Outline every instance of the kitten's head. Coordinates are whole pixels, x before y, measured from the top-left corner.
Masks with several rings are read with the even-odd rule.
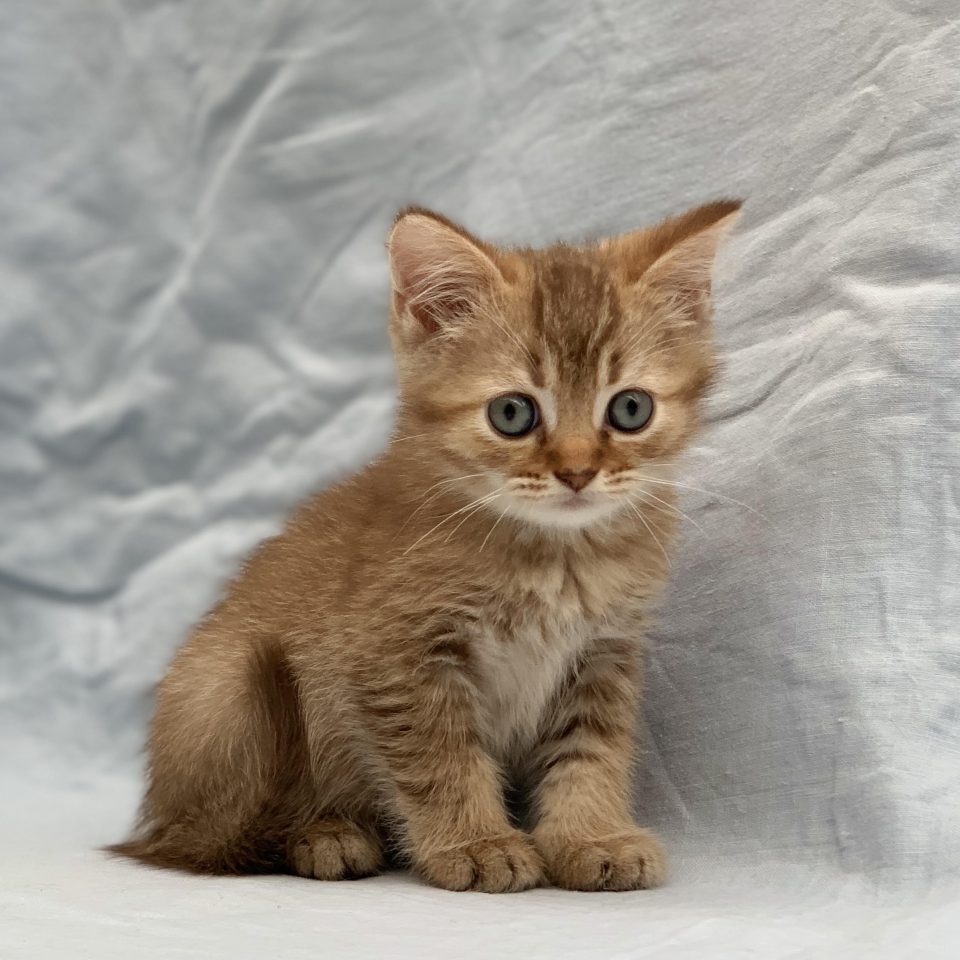
[[[457,225],[427,210],[411,209],[399,214],[389,239],[393,294],[390,331],[397,357],[401,391],[401,431],[450,483],[477,498],[488,496],[488,509],[552,528],[579,529],[629,509],[645,477],[652,477],[682,450],[697,425],[699,403],[712,377],[714,361],[710,332],[710,275],[716,249],[737,215],[738,201],[712,203],[650,228],[581,247],[559,245],[540,250],[499,248],[479,240]]]

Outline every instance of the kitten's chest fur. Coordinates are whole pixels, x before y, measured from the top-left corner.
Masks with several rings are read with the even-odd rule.
[[[577,665],[578,660],[613,630],[619,635],[635,621],[620,572],[608,571],[604,562],[592,566],[579,558],[561,557],[551,561],[513,567],[495,603],[480,620],[474,639],[485,711],[484,724],[490,751],[505,761],[531,747],[557,691]]]
[[[504,760],[529,747],[535,738],[545,712],[558,689],[591,639],[589,626],[584,622],[543,622],[535,618],[527,618],[506,631],[498,625],[488,625],[478,638],[479,668],[485,713],[483,725],[491,752]]]

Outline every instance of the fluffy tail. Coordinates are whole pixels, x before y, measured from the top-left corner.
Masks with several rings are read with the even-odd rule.
[[[227,823],[215,823],[209,817],[189,826],[176,823],[144,830],[125,841],[102,848],[110,855],[126,857],[154,867],[171,868],[199,874],[241,874],[278,872],[286,869],[285,831],[278,829],[278,823],[261,822],[231,832]]]

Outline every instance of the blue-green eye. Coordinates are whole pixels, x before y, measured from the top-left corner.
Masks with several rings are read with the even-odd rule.
[[[507,394],[490,401],[487,408],[488,419],[496,431],[507,437],[520,437],[532,431],[540,421],[537,406],[532,398],[517,394]]]
[[[646,426],[652,417],[654,405],[652,397],[646,391],[633,389],[620,392],[613,397],[607,406],[607,419],[610,425],[618,430],[626,432],[636,432]]]

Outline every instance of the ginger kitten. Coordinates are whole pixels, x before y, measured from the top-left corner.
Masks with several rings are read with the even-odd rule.
[[[711,379],[710,278],[714,255],[740,204],[714,202],[647,229],[582,247],[505,249],[483,242],[441,216],[416,208],[399,214],[388,241],[393,288],[390,330],[399,369],[400,403],[394,439],[379,461],[300,506],[279,535],[263,543],[178,653],[159,688],[149,744],[149,781],[136,836],[111,849],[153,864],[214,873],[278,871],[331,880],[374,874],[395,853],[432,884],[454,890],[517,891],[546,882],[576,890],[624,890],[654,886],[664,879],[664,859],[658,841],[632,818],[630,788],[641,640],[649,605],[663,585],[675,517],[671,464],[697,428],[699,403]],[[504,797],[520,794],[520,808],[511,812]]]

